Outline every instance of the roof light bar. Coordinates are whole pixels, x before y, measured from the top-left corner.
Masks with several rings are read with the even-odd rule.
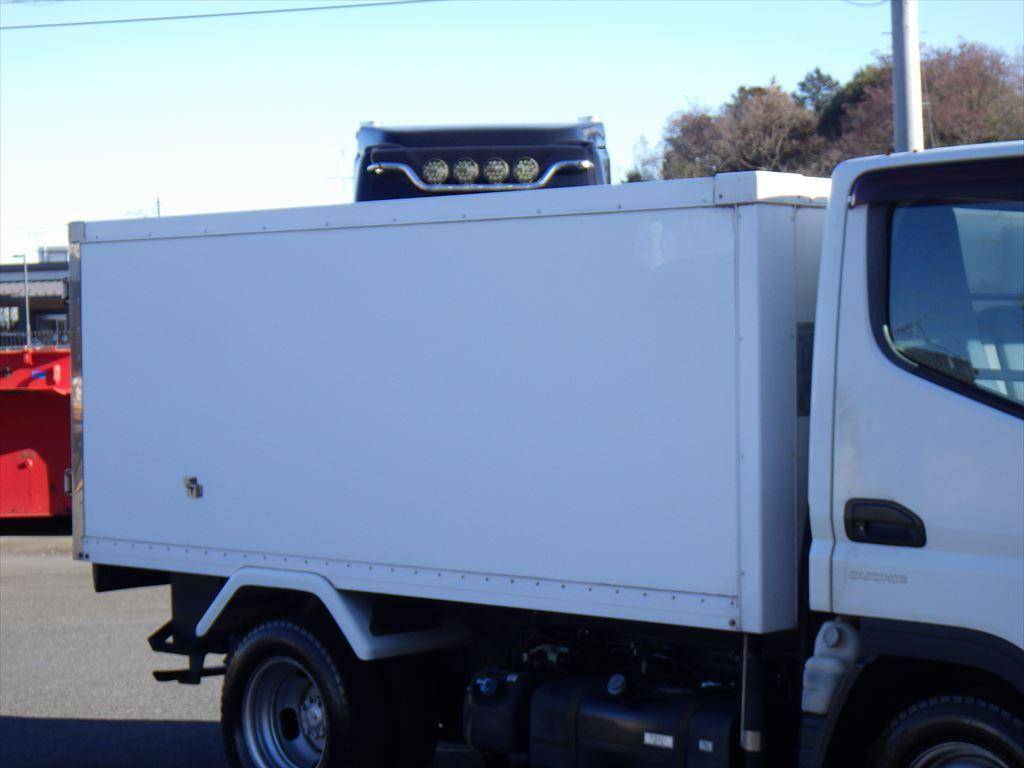
[[[527,183],[478,183],[456,184],[431,184],[424,181],[411,166],[405,163],[395,162],[380,162],[367,165],[367,172],[379,175],[386,173],[402,173],[420,191],[432,193],[511,191],[520,191],[544,188],[559,172],[589,170],[595,166],[590,160],[562,160],[552,164],[538,180]]]

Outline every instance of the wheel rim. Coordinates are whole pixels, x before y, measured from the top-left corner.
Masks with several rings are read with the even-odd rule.
[[[260,663],[247,684],[243,712],[243,734],[248,753],[259,768],[318,768],[323,757],[327,730],[327,715],[319,689],[307,671],[294,660],[284,657],[273,657]]]
[[[1007,764],[990,751],[978,745],[960,742],[952,742],[936,745],[921,753],[907,768],[1010,768]]]

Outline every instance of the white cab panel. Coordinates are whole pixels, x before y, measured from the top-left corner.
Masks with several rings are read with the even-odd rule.
[[[817,315],[810,464],[810,501],[813,538],[810,578],[811,608],[852,616],[875,617],[967,628],[989,633],[1024,648],[1024,423],[1021,418],[906,370],[885,354],[873,334],[868,301],[868,210],[864,204],[849,209],[848,196],[859,175],[881,169],[1021,156],[1024,144],[1019,142],[934,150],[850,161],[835,172],[824,245]],[[883,500],[896,503],[918,515],[928,536],[924,547],[910,547],[853,541],[846,533],[845,509],[849,499]]]
[[[834,491],[832,514],[836,540],[833,558],[833,608],[836,613],[958,626],[987,632],[1024,647],[1024,422],[1018,417],[992,408],[898,367],[884,355],[871,333],[867,301],[851,300],[866,295],[864,205],[848,213],[843,274],[843,310],[840,318],[836,383]],[[918,515],[926,528],[927,544],[920,549],[850,541],[843,528],[846,501],[857,498],[893,500]]]

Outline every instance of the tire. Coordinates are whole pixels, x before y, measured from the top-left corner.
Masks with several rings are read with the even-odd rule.
[[[947,695],[924,700],[906,709],[895,718],[876,743],[868,763],[871,768],[1024,768],[1024,723],[1007,711],[989,702],[969,697]]]
[[[257,627],[244,637],[227,668],[222,695],[222,736],[231,768],[379,768],[393,764],[388,745],[388,714],[373,667],[358,661],[347,647],[327,648],[344,643],[324,642],[307,627],[288,621],[271,621]]]

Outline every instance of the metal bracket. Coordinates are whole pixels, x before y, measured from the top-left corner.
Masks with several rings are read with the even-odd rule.
[[[764,691],[764,671],[760,649],[751,647],[750,635],[744,635],[742,650],[742,670],[740,720],[740,747],[747,753],[758,754],[763,752],[763,735],[766,705]]]
[[[861,642],[859,630],[840,617],[826,622],[820,628],[814,644],[814,655],[807,659],[804,666],[802,690],[802,711],[808,714],[827,715],[835,695],[845,675],[861,654]]]
[[[198,685],[203,677],[224,675],[227,669],[223,666],[204,668],[203,664],[207,653],[201,650],[186,650],[174,643],[173,634],[173,621],[168,621],[152,634],[148,639],[151,649],[157,652],[185,655],[189,657],[189,665],[187,669],[181,670],[155,670],[152,675],[157,682],[178,682],[183,684]]]

